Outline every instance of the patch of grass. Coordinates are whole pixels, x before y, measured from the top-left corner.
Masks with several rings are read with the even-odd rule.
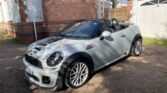
[[[0,39],[6,40],[13,39],[12,36],[8,35],[3,32],[0,31]]]
[[[8,35],[5,33],[0,31],[0,42],[5,42],[14,43],[16,41],[12,36]]]
[[[152,38],[144,37],[143,40],[143,45],[153,45],[158,46],[167,47],[167,39],[162,39]]]
[[[11,37],[13,36],[8,35],[5,33],[1,31],[0,32],[0,41],[2,42],[6,42],[20,44],[24,44],[22,45],[26,44],[22,41],[20,40],[16,40],[18,39]]]
[[[2,38],[4,34],[4,33],[0,31],[0,37]]]

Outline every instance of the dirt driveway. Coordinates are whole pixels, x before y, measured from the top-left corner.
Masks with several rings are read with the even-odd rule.
[[[144,46],[144,50],[142,55],[141,56],[136,58],[132,57],[122,60],[121,61],[102,70],[98,73],[84,86],[78,89],[68,89],[64,91],[60,91],[59,93],[167,93],[167,48],[163,48],[152,46]],[[34,88],[34,86],[28,84],[24,79],[24,71],[22,62],[22,58],[25,52],[26,46],[27,45],[22,45],[6,42],[8,41],[0,41],[0,93],[54,93],[49,91]]]

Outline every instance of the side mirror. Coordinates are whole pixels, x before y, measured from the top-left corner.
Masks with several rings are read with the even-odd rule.
[[[100,40],[104,40],[103,39],[108,37],[112,34],[108,31],[104,31],[101,36]]]

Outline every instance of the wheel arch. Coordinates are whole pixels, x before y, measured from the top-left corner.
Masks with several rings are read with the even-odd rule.
[[[142,40],[142,35],[140,34],[136,34],[134,38],[133,39],[131,46],[133,46],[135,44],[135,40],[140,39]]]
[[[65,87],[66,87],[65,80],[66,76],[66,72],[67,72],[69,66],[78,59],[81,58],[86,58],[84,59],[89,60],[87,61],[91,63],[89,64],[88,64],[91,70],[90,69],[91,72],[89,73],[93,74],[94,70],[94,64],[92,58],[88,53],[82,52],[79,52],[75,53],[70,56],[65,60],[61,66],[60,71],[58,73],[58,77],[57,82],[58,86],[57,87],[58,89],[56,90],[60,90]]]
[[[84,59],[85,61],[86,59],[86,62],[88,65],[91,71],[92,74],[94,71],[94,63],[92,58],[88,53],[84,52],[78,52],[76,53],[75,53],[70,56],[65,60],[64,64],[66,64],[66,66],[70,66],[68,65],[73,64],[71,63],[79,59],[80,58]]]
[[[134,47],[135,42],[137,39],[141,39],[142,41],[142,35],[139,33],[134,36],[136,37],[134,37],[130,47],[129,55],[131,55],[132,49],[133,45]]]

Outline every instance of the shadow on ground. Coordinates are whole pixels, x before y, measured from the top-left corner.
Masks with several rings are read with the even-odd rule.
[[[70,89],[70,88],[63,91],[56,92],[46,91],[48,90],[37,89],[33,86],[28,84],[24,79],[24,70],[22,62],[22,58],[24,54],[26,49],[26,45],[22,45],[2,40],[0,42],[0,93],[167,93],[167,78],[166,80],[167,74],[167,60],[166,62],[167,54],[167,48],[163,48],[154,46],[145,46],[143,50],[143,54],[139,57],[130,57],[126,59],[123,59],[118,62],[107,67],[97,72],[98,73],[94,76],[92,78],[89,82],[82,87],[78,89]]]

